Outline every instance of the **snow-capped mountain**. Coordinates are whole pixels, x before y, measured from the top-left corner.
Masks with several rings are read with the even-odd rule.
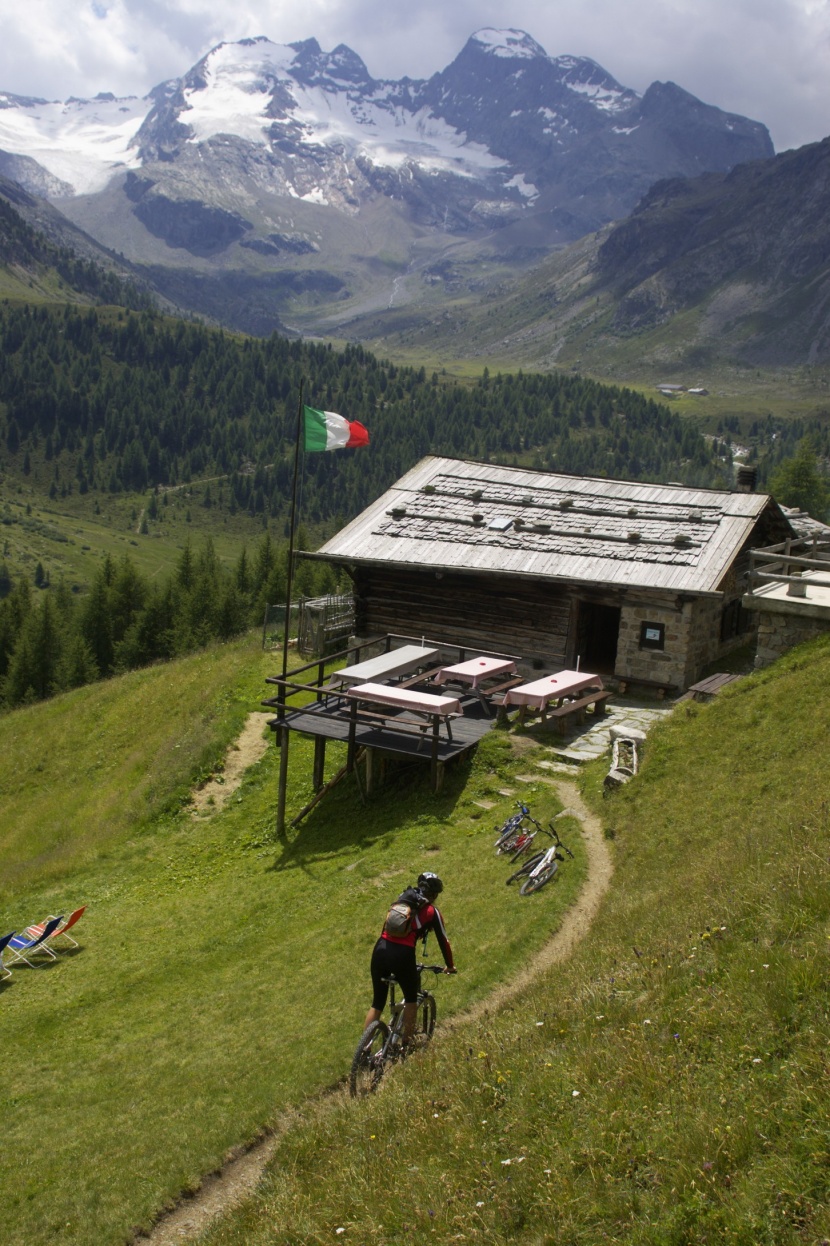
[[[552,57],[523,31],[483,29],[474,34],[450,67],[427,80],[373,80],[359,56],[343,45],[325,53],[314,39],[282,47],[262,38],[217,46],[182,78],[161,84],[142,100],[107,96],[58,103],[0,95],[0,172],[50,199],[97,240],[137,262],[153,266],[155,280],[181,285],[195,268],[203,293],[210,273],[256,284],[258,304],[290,305],[299,298],[383,306],[383,297],[405,297],[403,273],[414,265],[421,279],[440,280],[428,261],[455,241],[480,238],[498,228],[502,256],[526,259],[628,213],[655,180],[717,170],[773,154],[764,126],[705,105],[672,83],[655,83],[640,97],[588,58]],[[379,299],[376,287],[384,264],[388,278]]]

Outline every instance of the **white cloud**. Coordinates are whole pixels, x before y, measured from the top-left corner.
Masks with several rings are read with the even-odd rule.
[[[5,0],[0,51],[0,90],[55,99],[112,91],[119,95],[144,94],[161,80],[182,75],[215,43],[263,34],[278,43],[316,37],[324,50],[348,43],[376,77],[424,77],[444,68],[458,54],[469,35],[485,25],[526,29],[552,56],[570,53],[592,57],[624,85],[643,91],[651,81],[670,79],[707,102],[763,121],[770,129],[778,149],[822,138],[830,131],[830,6],[823,0],[655,0],[513,0],[508,10],[503,0],[417,0],[305,0],[301,6],[294,0],[81,0],[33,0],[14,8]]]

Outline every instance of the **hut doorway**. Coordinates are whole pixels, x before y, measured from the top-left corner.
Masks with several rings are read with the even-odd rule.
[[[580,600],[578,610],[576,636],[576,655],[579,659],[579,668],[600,674],[613,674],[616,660],[621,614],[621,608]]]

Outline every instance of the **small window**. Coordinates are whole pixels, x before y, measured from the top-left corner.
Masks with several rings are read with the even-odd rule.
[[[641,622],[640,639],[640,649],[663,650],[665,641],[665,625],[661,623],[649,622]]]

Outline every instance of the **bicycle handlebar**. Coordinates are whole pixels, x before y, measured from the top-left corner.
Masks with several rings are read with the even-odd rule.
[[[570,849],[561,840],[552,822],[550,824],[550,830],[547,832],[551,837],[557,847],[561,847],[568,855],[572,859],[574,859],[574,855]]]

